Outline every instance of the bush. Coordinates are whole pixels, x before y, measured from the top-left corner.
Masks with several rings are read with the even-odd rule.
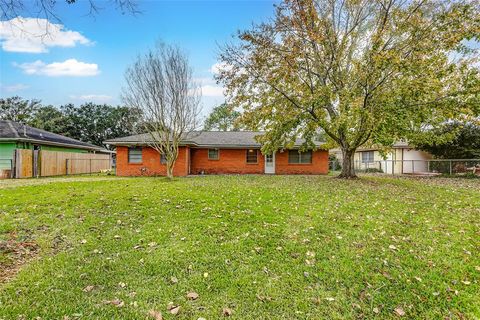
[[[382,169],[376,168],[368,168],[363,171],[366,173],[384,173]]]
[[[342,167],[338,159],[335,154],[330,154],[329,157],[329,170],[339,171],[343,168]]]

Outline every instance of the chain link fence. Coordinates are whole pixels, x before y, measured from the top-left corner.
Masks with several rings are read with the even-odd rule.
[[[438,175],[473,175],[480,176],[480,159],[432,159],[428,160],[384,160],[365,162],[355,160],[354,165],[356,172],[363,173],[381,173],[390,174],[429,175],[433,176]],[[341,171],[341,164],[337,161],[330,161],[329,166],[331,171]]]

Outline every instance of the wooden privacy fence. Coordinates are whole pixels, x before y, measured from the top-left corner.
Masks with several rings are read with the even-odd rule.
[[[105,154],[77,153],[50,151],[41,151],[40,161],[41,163],[41,176],[48,176],[72,174],[90,173],[99,172],[103,170],[110,169],[110,156]]]
[[[15,177],[18,178],[26,178],[33,177],[33,151],[28,149],[16,149],[15,152]]]
[[[107,170],[111,168],[111,160],[110,155],[106,154],[80,153],[53,151],[49,151],[45,150],[37,151],[17,149],[15,152],[15,178],[25,178],[39,176],[52,176],[72,174],[92,173],[99,172],[103,170]]]
[[[96,155],[101,157],[92,157],[84,159],[80,159],[76,158],[68,159],[66,161],[67,174],[76,174],[89,173],[102,172],[100,171],[111,169],[111,158],[107,155]]]

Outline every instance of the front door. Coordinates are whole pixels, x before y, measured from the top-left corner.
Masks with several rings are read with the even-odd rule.
[[[265,155],[265,173],[268,174],[274,174],[275,172],[275,153],[271,154],[269,154]]]

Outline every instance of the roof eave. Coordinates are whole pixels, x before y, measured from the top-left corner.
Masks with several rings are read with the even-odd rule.
[[[55,142],[26,138],[17,138],[13,137],[11,138],[0,138],[0,141],[15,141],[28,142],[41,144],[46,145],[60,146],[65,147],[81,149],[100,151],[105,150],[104,148],[93,146],[88,146],[72,144]]]

